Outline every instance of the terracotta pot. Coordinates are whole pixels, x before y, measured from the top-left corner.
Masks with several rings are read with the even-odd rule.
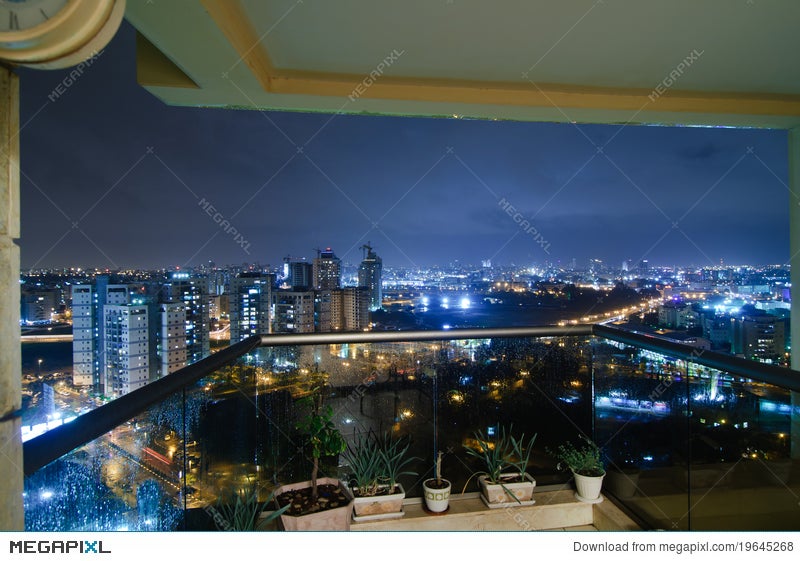
[[[317,485],[336,485],[343,491],[348,500],[346,505],[313,513],[297,516],[282,514],[280,519],[283,529],[289,531],[349,531],[353,506],[353,497],[350,489],[335,478],[318,478]],[[311,481],[305,481],[281,486],[275,490],[275,498],[286,492],[311,487]]]
[[[405,492],[401,484],[397,483],[395,493],[361,497],[357,493],[358,487],[351,490],[354,496],[354,505],[353,520],[357,522],[361,521],[403,517],[404,513],[403,508],[403,501],[405,497]]]
[[[535,502],[532,498],[533,492],[536,482],[527,472],[524,477],[525,480],[520,482],[506,482],[494,484],[490,483],[485,475],[479,477],[479,482],[481,489],[481,497],[485,504],[490,508],[498,508],[512,506],[526,506],[531,505]],[[500,480],[518,477],[518,474],[504,474]]]

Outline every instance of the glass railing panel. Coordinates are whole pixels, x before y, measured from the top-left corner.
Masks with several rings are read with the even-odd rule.
[[[593,351],[595,438],[604,451],[608,465],[604,489],[619,500],[646,524],[655,528],[674,530],[688,530],[690,525],[687,468],[689,460],[687,397],[691,384],[687,377],[687,366],[684,361],[607,339],[596,339]]]
[[[265,349],[260,349],[241,358],[231,365],[222,367],[203,379],[186,394],[187,413],[186,418],[190,433],[187,480],[195,499],[187,507],[186,527],[190,530],[221,530],[236,529],[226,515],[225,505],[231,505],[238,496],[245,500],[255,494],[260,505],[267,501],[280,472],[294,474],[297,457],[297,440],[292,433],[296,420],[294,400],[306,391],[303,383],[297,383],[291,370],[274,367],[274,354]]]
[[[690,363],[690,448],[691,468],[688,474],[691,526],[692,530],[795,530],[800,527],[800,481],[790,456],[792,413],[791,395],[788,389],[747,379],[732,373]]]
[[[29,531],[170,531],[184,528],[184,507],[193,501],[191,487],[187,487],[185,466],[190,447],[184,428],[182,395],[176,395],[98,438],[41,468],[25,478],[24,492],[25,528]]]
[[[202,460],[189,479],[218,496],[242,491],[245,485],[256,484],[265,497],[275,485],[309,479],[312,459],[296,426],[308,409],[303,400],[320,381],[326,382],[325,404],[332,408],[334,422],[348,442],[365,431],[390,432],[396,437],[409,436],[411,443],[410,455],[420,458],[408,467],[419,475],[400,479],[409,497],[422,496],[421,481],[431,476],[436,449],[444,452],[443,475],[453,482],[453,492],[460,492],[472,472],[479,469],[467,456],[463,445],[469,445],[478,429],[489,435],[501,425],[514,426],[514,434],[538,435],[529,470],[540,484],[568,481],[567,474],[555,472],[555,463],[544,450],[578,433],[591,433],[591,351],[587,337],[549,337],[545,338],[461,340],[265,347],[243,358],[239,363],[204,379],[202,390],[210,401],[203,409],[197,434]],[[347,478],[348,470],[343,458],[330,458],[322,462],[319,475]]]

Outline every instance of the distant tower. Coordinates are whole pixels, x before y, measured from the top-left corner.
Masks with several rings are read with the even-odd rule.
[[[329,247],[324,250],[317,250],[317,256],[313,261],[313,290],[332,290],[340,288],[341,282],[341,265],[340,260],[335,254],[332,249]]]
[[[286,282],[293,290],[304,291],[311,289],[314,285],[314,281],[313,268],[311,264],[303,259],[291,259],[287,257],[284,261],[284,270],[287,271]]]
[[[162,286],[162,303],[182,303],[185,314],[186,364],[191,364],[200,360],[210,354],[210,345],[209,332],[210,328],[209,317],[208,279],[196,277],[184,272],[176,272],[171,274],[170,280]],[[165,308],[165,313],[169,313]]]
[[[365,254],[358,271],[358,283],[359,287],[367,288],[369,293],[369,311],[375,311],[381,309],[382,303],[382,287],[381,283],[382,271],[382,259],[374,252],[372,247],[368,244],[361,246]]]
[[[231,280],[230,309],[230,327],[231,343],[236,343],[252,335],[267,334],[271,332],[271,320],[272,288],[275,282],[275,275],[256,272],[254,273],[241,273]]]

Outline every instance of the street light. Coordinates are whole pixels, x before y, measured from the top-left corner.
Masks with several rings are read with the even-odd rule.
[[[38,375],[41,379],[41,367],[43,360],[42,358],[39,358],[37,362],[38,362]]]

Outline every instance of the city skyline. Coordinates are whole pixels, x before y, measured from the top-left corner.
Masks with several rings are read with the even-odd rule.
[[[574,125],[216,110],[166,107],[135,83],[133,33],[127,23],[112,44],[61,93],[52,95],[64,75],[21,71],[22,213],[22,268],[58,267],[145,268],[192,267],[211,260],[221,264],[256,262],[277,266],[286,255],[313,258],[315,248],[332,247],[343,263],[358,263],[362,244],[371,243],[388,267],[424,267],[456,261],[478,265],[484,259],[503,265],[551,262],[563,266],[597,257],[614,263],[647,259],[654,265],[780,264],[789,259],[786,135],[784,131]]]

